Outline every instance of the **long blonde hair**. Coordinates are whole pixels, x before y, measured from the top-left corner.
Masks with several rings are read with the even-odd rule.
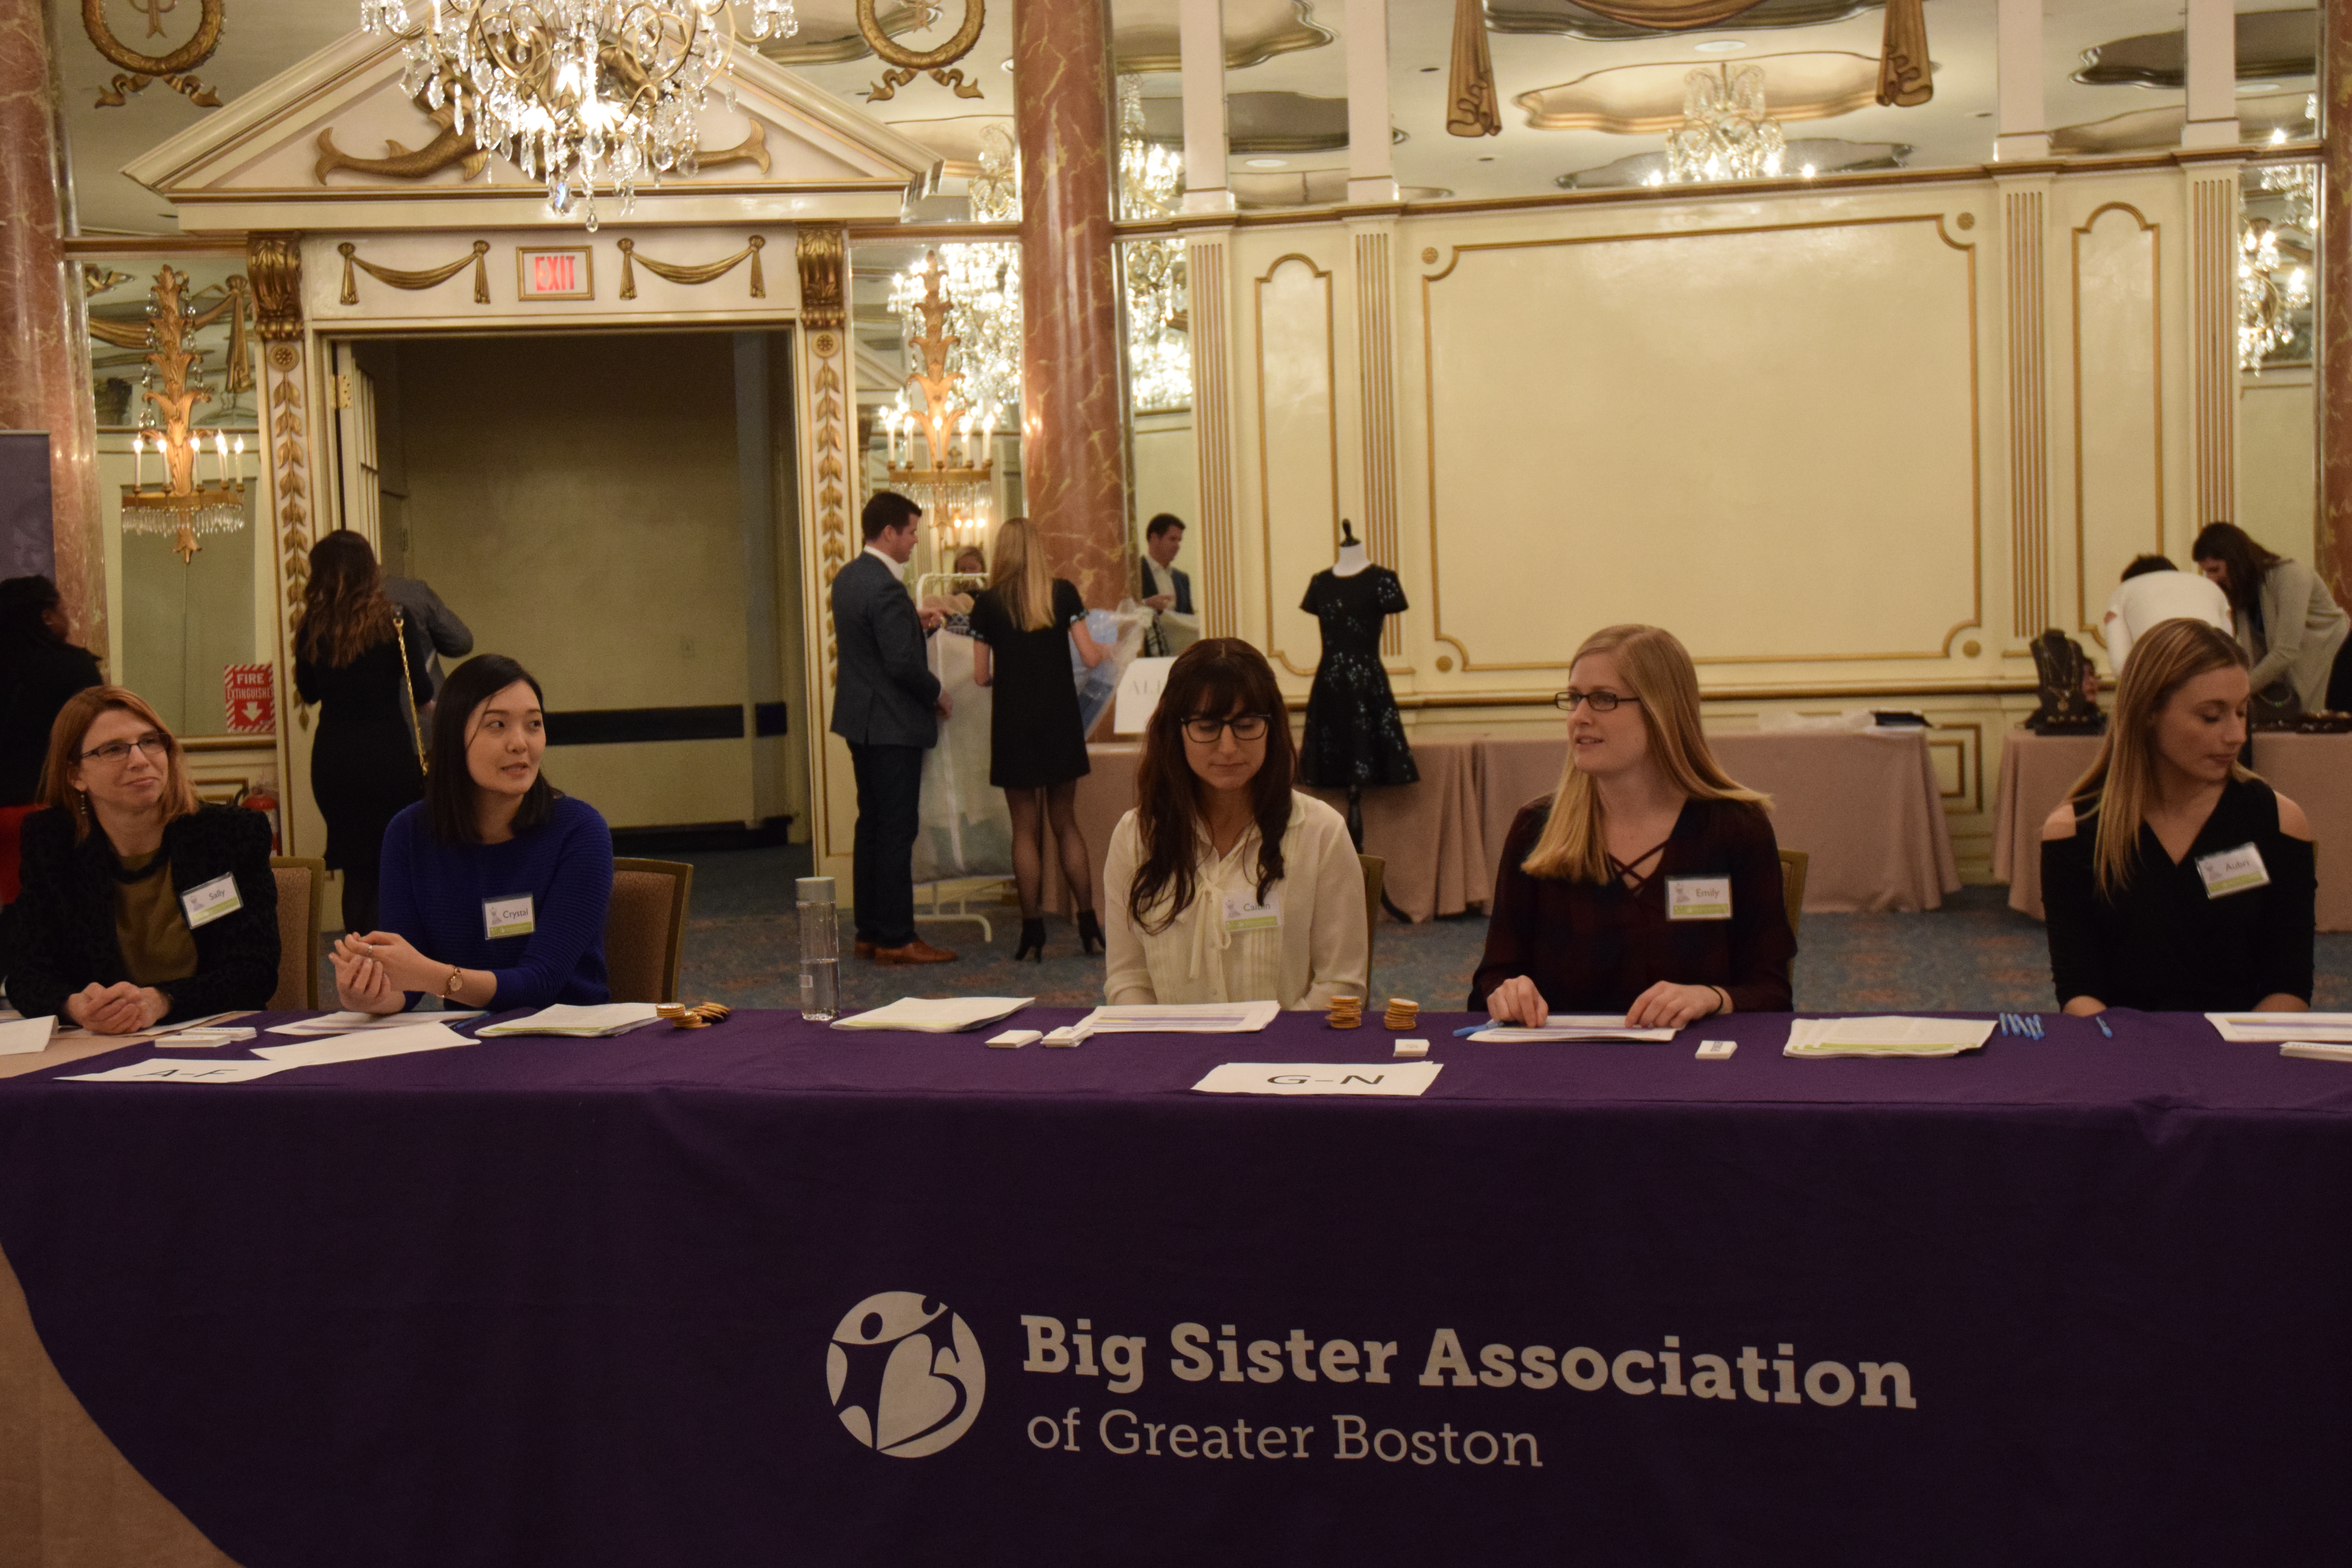
[[[1033,631],[1045,629],[1053,625],[1053,597],[1052,578],[1042,538],[1034,524],[1024,517],[1006,518],[997,532],[989,587],[997,594],[1008,617],[1019,630]]]
[[[2067,802],[2095,804],[2098,816],[2094,852],[2095,885],[2111,901],[2126,886],[2137,855],[2138,834],[2156,791],[2155,728],[2164,709],[2188,681],[2222,668],[2249,667],[2247,655],[2234,639],[2203,621],[2178,618],[2162,622],[2132,643],[2109,727],[2095,763],[2069,791]],[[2235,780],[2257,776],[2233,762],[2230,775]]]
[[[1650,626],[1625,623],[1594,632],[1576,651],[1570,666],[1595,652],[1613,655],[1621,679],[1637,700],[1652,755],[1670,783],[1691,799],[1749,801],[1769,809],[1769,797],[1733,781],[1714,758],[1700,724],[1700,697],[1694,666],[1685,647],[1668,630]],[[1597,883],[1610,879],[1601,801],[1590,778],[1574,766],[1573,749],[1552,796],[1549,819],[1521,868],[1530,876]]]

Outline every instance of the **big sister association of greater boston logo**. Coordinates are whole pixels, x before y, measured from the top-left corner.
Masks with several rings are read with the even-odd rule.
[[[1315,1338],[1294,1327],[1282,1340],[1244,1337],[1234,1325],[1184,1321],[1167,1331],[1165,1370],[1181,1384],[1242,1384],[1233,1394],[1286,1382],[1326,1384],[1335,1400],[1374,1405],[1373,1387],[1404,1382],[1422,1388],[1508,1389],[1691,1399],[1695,1415],[1710,1401],[1909,1411],[1918,1408],[1911,1372],[1903,1362],[1818,1360],[1803,1366],[1791,1343],[1738,1346],[1738,1354],[1685,1347],[1680,1335],[1661,1334],[1656,1349],[1486,1343],[1472,1354],[1454,1328],[1432,1330],[1423,1354],[1402,1357],[1399,1339]],[[920,1458],[946,1449],[973,1426],[987,1384],[979,1341],[963,1319],[940,1301],[905,1290],[869,1295],[843,1316],[826,1350],[827,1386],[836,1417],[862,1446],[896,1458]],[[1328,1428],[1244,1420],[1245,1410],[1209,1422],[1155,1421],[1122,1404],[1089,1410],[1083,1404],[1028,1417],[1025,1436],[1040,1451],[1188,1458],[1317,1458],[1542,1467],[1537,1435],[1501,1429],[1535,1407],[1494,1408],[1496,1430],[1381,1426],[1375,1415],[1335,1411]],[[1142,1390],[1153,1358],[1147,1336],[1096,1332],[1092,1319],[1022,1314],[1023,1373],[1056,1380],[1047,1397],[1095,1388],[1122,1398]]]

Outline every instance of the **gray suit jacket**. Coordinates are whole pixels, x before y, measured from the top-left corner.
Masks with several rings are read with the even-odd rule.
[[[437,693],[445,679],[438,656],[460,657],[470,653],[474,646],[473,634],[427,584],[418,579],[385,575],[381,585],[386,597],[423,628],[435,652],[426,661],[431,687]]]
[[[864,552],[836,573],[830,591],[838,653],[838,673],[830,730],[853,743],[931,747],[937,739],[936,703],[941,686],[928,666],[924,635],[917,610],[900,581],[877,559]]]

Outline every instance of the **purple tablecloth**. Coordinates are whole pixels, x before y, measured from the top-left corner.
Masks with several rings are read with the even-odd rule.
[[[1392,1036],[1291,1016],[1260,1037],[1098,1039],[1075,1051],[988,1051],[977,1037],[843,1036],[774,1014],[606,1041],[515,1039],[215,1088],[0,1082],[0,1237],[64,1379],[134,1466],[244,1568],[1233,1562],[2047,1564],[2335,1561],[2351,1530],[2352,1069],[2221,1043],[2200,1019],[2116,1013],[2112,1041],[2076,1019],[1946,1062],[1785,1060],[1785,1017],[1729,1018],[1669,1044],[1484,1047],[1449,1038],[1459,1016],[1424,1016],[1444,1071],[1423,1100],[1245,1100],[1187,1092],[1223,1060],[1382,1061]],[[1730,1062],[1695,1061],[1697,1033],[1742,1042]]]

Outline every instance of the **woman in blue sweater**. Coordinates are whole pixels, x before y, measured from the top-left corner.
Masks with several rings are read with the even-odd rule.
[[[509,1009],[609,1000],[603,936],[614,872],[610,831],[595,809],[556,790],[540,772],[545,742],[542,693],[536,680],[510,658],[483,654],[450,673],[434,710],[431,761],[424,800],[394,816],[382,843],[382,930],[345,936],[334,948],[333,962],[341,1005],[351,1010],[389,1015],[429,994],[455,1007]]]

